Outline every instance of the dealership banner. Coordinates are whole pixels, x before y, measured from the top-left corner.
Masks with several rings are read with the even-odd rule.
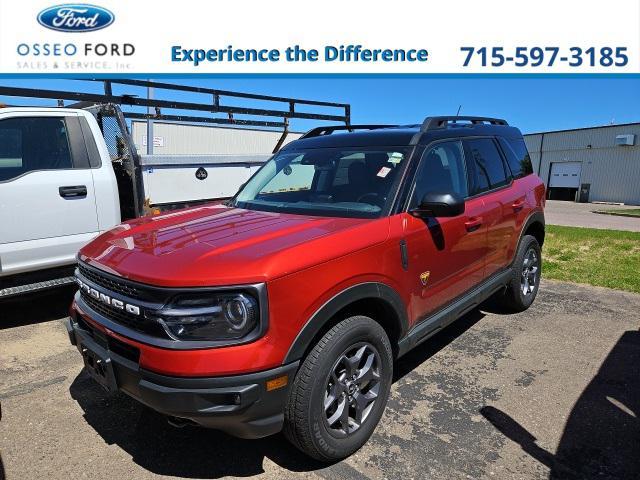
[[[241,0],[230,2],[187,0],[172,2],[97,0],[95,4],[32,0],[25,2],[3,0],[0,4],[0,72],[4,74],[144,74],[268,74],[279,73],[354,74],[577,73],[619,74],[640,73],[640,3],[636,0],[542,0],[523,2],[497,0],[441,2],[408,1],[382,2],[351,2],[328,0],[308,6],[303,1],[281,0],[272,2]]]

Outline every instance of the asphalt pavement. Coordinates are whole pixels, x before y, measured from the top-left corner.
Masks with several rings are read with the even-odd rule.
[[[638,206],[625,206],[585,203],[578,203],[567,201],[547,200],[545,207],[545,219],[547,224],[569,226],[632,231],[636,232],[640,232],[640,218],[594,213],[594,211],[600,210],[623,209],[637,209]]]
[[[217,479],[226,476],[271,478],[378,479],[451,479],[640,478],[640,295],[544,280],[537,301],[527,312],[515,315],[492,314],[489,308],[469,314],[399,361],[386,414],[368,444],[348,460],[327,466],[308,460],[279,436],[253,441],[239,440],[214,431],[190,427],[180,429],[170,426],[162,417],[125,396],[109,397],[83,372],[79,354],[69,343],[61,319],[65,314],[70,291],[56,292],[0,306],[0,401],[3,409],[0,424],[0,452],[7,479],[121,478],[126,479],[173,477]]]

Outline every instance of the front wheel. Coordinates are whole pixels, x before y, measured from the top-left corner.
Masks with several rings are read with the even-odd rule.
[[[525,235],[521,239],[515,259],[512,268],[512,275],[510,280],[503,295],[497,299],[500,306],[510,311],[519,312],[526,310],[533,303],[538,291],[541,275],[542,258],[540,246],[536,238],[530,235]]]
[[[364,445],[378,424],[387,402],[392,378],[393,362],[391,346],[387,335],[382,327],[372,319],[364,316],[353,316],[337,324],[322,337],[305,359],[293,382],[285,412],[284,434],[293,444],[309,456],[322,461],[335,461],[347,457]]]

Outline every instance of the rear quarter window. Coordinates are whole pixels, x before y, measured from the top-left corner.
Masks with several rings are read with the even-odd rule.
[[[493,138],[477,138],[475,139],[464,140],[469,152],[469,157],[467,163],[469,169],[471,189],[471,195],[478,194],[507,185],[511,180],[496,144]]]
[[[532,162],[523,138],[507,138],[507,139],[499,137],[499,142],[505,155],[512,174],[514,178],[520,178],[533,173]]]

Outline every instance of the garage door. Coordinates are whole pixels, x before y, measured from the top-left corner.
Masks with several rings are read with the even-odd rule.
[[[579,188],[581,168],[581,162],[564,162],[560,163],[551,163],[551,173],[548,187],[565,188]]]

